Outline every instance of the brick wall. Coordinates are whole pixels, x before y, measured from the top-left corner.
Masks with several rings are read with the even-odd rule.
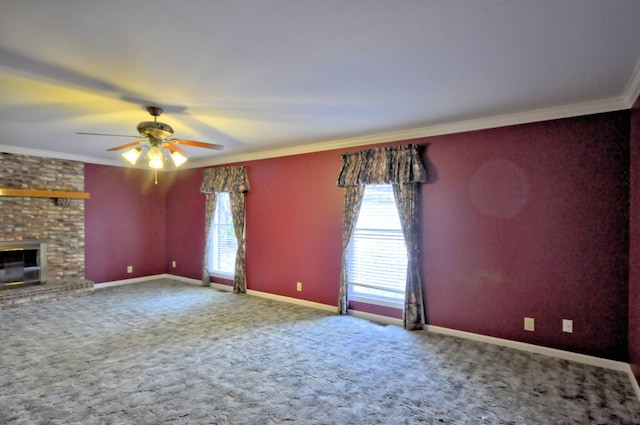
[[[7,241],[30,239],[43,239],[47,241],[48,255],[48,272],[49,280],[65,278],[84,278],[84,221],[85,201],[80,199],[71,199],[68,206],[57,206],[55,199],[45,198],[15,197],[0,197],[0,240]],[[84,166],[82,162],[4,153],[0,153],[0,188],[78,191],[84,191]]]

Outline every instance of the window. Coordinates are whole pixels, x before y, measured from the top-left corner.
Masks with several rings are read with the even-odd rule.
[[[355,301],[362,301],[374,304],[403,308],[405,295],[407,264],[407,253],[403,234],[394,196],[392,185],[366,185],[361,210],[347,251],[347,269],[349,284],[349,298]]]
[[[230,203],[229,193],[222,192],[217,194],[216,204],[213,215],[210,228],[208,244],[209,249],[207,257],[208,273],[228,278],[234,276],[236,254],[237,250],[237,240],[235,235]]]

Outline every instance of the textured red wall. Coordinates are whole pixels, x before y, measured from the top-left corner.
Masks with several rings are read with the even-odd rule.
[[[85,278],[98,283],[158,274],[165,272],[166,235],[165,230],[165,189],[170,184],[172,177],[170,173],[159,175],[159,185],[153,185],[153,176],[150,171],[90,164],[85,164],[85,189],[92,196],[85,202]],[[133,265],[133,273],[127,273],[127,265]]]
[[[249,162],[247,166],[251,189],[247,196],[247,282],[250,289],[303,299],[336,306],[339,283],[341,252],[342,209],[343,191],[335,185],[342,160],[336,152],[321,152],[312,154],[300,155]],[[299,281],[303,283],[303,292],[297,292],[295,284]]]
[[[203,177],[203,169],[187,169],[173,174],[176,175],[168,191],[166,200],[167,226],[167,248],[166,267],[168,273],[195,279],[201,279],[205,239],[204,232],[205,197],[199,192]],[[172,268],[172,261],[176,261],[176,267]]]
[[[627,358],[628,199],[629,135],[628,112],[623,112],[502,128],[429,139],[428,157],[434,168],[433,181],[423,187],[423,261],[428,320],[430,324],[622,360]],[[524,316],[535,318],[535,332],[523,331]],[[574,333],[562,333],[562,318],[573,320]]]
[[[629,297],[629,361],[637,381],[640,381],[640,102],[637,102],[631,113],[631,173],[630,196],[630,244]]]

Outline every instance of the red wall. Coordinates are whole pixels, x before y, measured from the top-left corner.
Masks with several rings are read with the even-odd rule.
[[[429,139],[428,157],[435,170],[434,180],[423,188],[423,261],[428,323],[435,325],[621,360],[627,359],[628,275],[628,181],[629,157],[628,112],[537,123]],[[524,316],[535,318],[535,332],[523,331]],[[562,332],[562,318],[573,320],[573,334]]]
[[[336,306],[339,284],[341,253],[342,205],[343,193],[336,185],[341,159],[336,152],[322,152],[250,162],[247,166],[251,188],[247,196],[247,265],[247,280],[249,288],[262,291]],[[297,281],[303,282],[303,292],[296,292]]]
[[[412,142],[428,144],[426,156],[431,174],[430,182],[422,186],[423,278],[428,324],[435,325],[621,360],[628,359],[629,247],[629,111],[420,139]],[[341,150],[245,162],[252,190],[247,194],[247,288],[336,306],[341,254],[342,190],[336,187]],[[166,250],[152,260],[161,262],[150,268],[193,278],[200,278],[204,241],[203,237],[204,197],[198,192],[203,173],[201,169],[179,171],[166,187]],[[102,246],[102,238],[118,234],[143,239],[142,247],[151,248],[142,212],[151,208],[145,202],[163,202],[148,192],[148,201],[122,188],[121,176],[114,175],[102,183],[96,173],[105,167],[88,167],[87,181],[98,186],[90,192],[111,191],[104,197],[115,197],[121,206],[110,207],[107,201],[86,214],[121,215],[126,203],[133,202],[138,213],[125,215],[130,224],[119,223],[119,229],[105,229],[96,217],[87,218],[87,259],[108,249],[109,258],[122,246],[117,244]],[[536,332],[523,331],[524,316],[536,318]],[[561,332],[562,318],[573,319],[574,333]],[[95,273],[102,260],[87,261],[87,277]],[[117,253],[124,259],[114,263],[116,270],[125,270],[127,255]],[[295,292],[296,281],[303,282],[303,292]],[[177,269],[170,269],[171,260],[177,261]]]
[[[167,193],[166,201],[167,227],[166,268],[168,273],[195,279],[201,279],[205,239],[204,234],[205,196],[200,194],[199,190],[203,179],[203,169],[186,169],[175,173],[175,178]],[[176,267],[172,268],[172,261],[176,261]]]
[[[146,170],[85,164],[85,190],[91,194],[85,205],[85,277],[97,283],[106,282],[164,273],[166,269],[166,227],[165,190],[173,177],[169,173],[159,175],[160,184],[153,185],[153,175]],[[126,273],[129,265],[133,265],[133,273]]]

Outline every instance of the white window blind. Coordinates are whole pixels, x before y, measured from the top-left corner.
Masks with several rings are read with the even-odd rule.
[[[208,273],[215,275],[220,275],[224,277],[234,277],[235,261],[237,249],[237,242],[234,231],[233,220],[231,210],[229,193],[223,192],[217,194],[216,206],[213,214],[210,228],[208,244],[209,250],[207,254],[208,262]]]
[[[347,268],[350,299],[397,307],[404,304],[407,264],[407,255],[404,238],[391,184],[387,185],[366,185],[363,200],[357,223],[348,247],[347,258]]]

